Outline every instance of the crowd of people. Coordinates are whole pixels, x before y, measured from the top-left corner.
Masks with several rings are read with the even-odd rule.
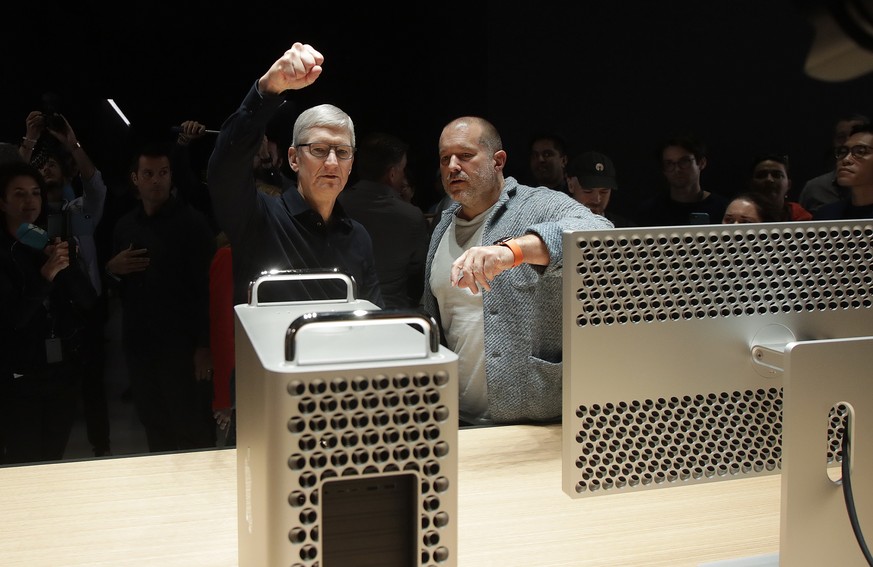
[[[174,142],[143,145],[132,155],[128,175],[131,197],[107,217],[107,184],[65,116],[29,112],[21,142],[0,147],[0,313],[3,353],[0,363],[0,465],[63,459],[79,403],[85,415],[88,440],[96,457],[113,455],[105,389],[105,321],[110,304],[123,310],[122,346],[132,398],[151,453],[215,447],[220,434],[233,443],[234,366],[232,305],[247,302],[248,284],[266,270],[302,268],[338,269],[354,277],[359,297],[385,309],[419,309],[438,320],[444,344],[459,355],[459,424],[548,423],[561,420],[563,231],[651,226],[873,218],[873,127],[862,114],[838,120],[835,129],[833,170],[808,182],[795,202],[789,199],[791,183],[788,157],[775,153],[754,157],[746,185],[729,196],[706,190],[701,179],[708,162],[705,144],[689,135],[667,136],[656,152],[665,185],[622,215],[610,210],[612,192],[619,191],[620,167],[595,147],[572,157],[561,135],[538,134],[529,141],[530,179],[521,181],[506,173],[507,153],[497,127],[481,116],[459,116],[445,125],[438,137],[438,178],[442,199],[426,212],[412,202],[407,143],[388,132],[367,132],[358,140],[352,117],[335,105],[319,104],[298,113],[287,149],[268,137],[268,125],[297,92],[316,82],[323,72],[324,56],[312,46],[296,43],[253,82],[216,137],[204,175],[195,174],[188,148],[207,133],[197,120],[184,121]],[[331,280],[297,280],[273,289],[274,299],[315,301],[335,299],[346,294]]]

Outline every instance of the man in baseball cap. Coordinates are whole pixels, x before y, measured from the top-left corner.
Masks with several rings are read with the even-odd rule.
[[[566,171],[569,192],[575,199],[596,214],[604,216],[613,222],[616,227],[634,225],[628,220],[606,211],[613,190],[617,190],[616,171],[612,160],[604,154],[594,151],[588,151],[574,157],[567,166]]]

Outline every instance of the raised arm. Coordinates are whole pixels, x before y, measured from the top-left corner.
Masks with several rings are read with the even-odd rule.
[[[259,207],[253,167],[253,159],[260,148],[269,122],[286,100],[281,93],[304,88],[312,83],[321,75],[323,56],[309,45],[295,43],[255,82],[238,109],[226,119],[222,126],[208,164],[207,182],[214,214],[220,228],[225,231],[232,242],[236,241],[247,226],[258,222]]]

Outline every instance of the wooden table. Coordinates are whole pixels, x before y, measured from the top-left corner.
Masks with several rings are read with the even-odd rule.
[[[466,567],[696,566],[706,562],[778,552],[780,500],[779,475],[573,500],[561,491],[560,426],[511,426],[464,429],[459,432],[459,566]],[[116,458],[14,467],[0,469],[0,566],[77,566],[220,567],[237,565],[237,507],[235,449]]]

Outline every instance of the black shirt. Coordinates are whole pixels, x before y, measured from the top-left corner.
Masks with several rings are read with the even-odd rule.
[[[340,192],[338,201],[352,218],[362,223],[372,238],[377,272],[379,277],[382,295],[387,308],[414,308],[419,305],[423,291],[424,270],[430,231],[428,224],[421,209],[400,199],[390,186],[367,180],[362,180]]]
[[[672,200],[668,195],[663,195],[644,201],[633,219],[641,226],[674,226],[696,224],[721,224],[729,200],[721,194],[711,192],[706,198],[695,202],[680,202]],[[697,221],[692,217],[692,213],[700,213],[708,215],[708,221]]]
[[[352,277],[357,285],[358,296],[379,306],[383,305],[370,236],[362,225],[348,217],[337,202],[328,223],[305,202],[295,187],[286,188],[280,197],[269,196],[257,191],[252,165],[253,157],[260,146],[268,123],[285,100],[278,96],[260,96],[254,83],[241,106],[223,124],[208,165],[208,183],[214,212],[219,225],[229,238],[233,250],[234,304],[247,303],[249,284],[267,270],[317,269],[338,270]],[[282,299],[295,301],[333,299],[347,295],[342,290],[338,290],[336,280],[310,280],[297,283],[284,291]],[[274,300],[264,295],[264,301]]]
[[[173,196],[153,214],[147,216],[141,204],[121,217],[114,227],[112,242],[112,257],[128,247],[148,249],[150,263],[146,270],[120,276],[123,311],[123,335],[127,347],[136,346],[153,350],[155,342],[186,349],[209,346],[209,267],[216,249],[215,237],[204,215]]]
[[[853,205],[849,199],[845,199],[822,205],[813,213],[813,220],[838,220],[861,219],[873,219],[873,204],[858,206]]]

